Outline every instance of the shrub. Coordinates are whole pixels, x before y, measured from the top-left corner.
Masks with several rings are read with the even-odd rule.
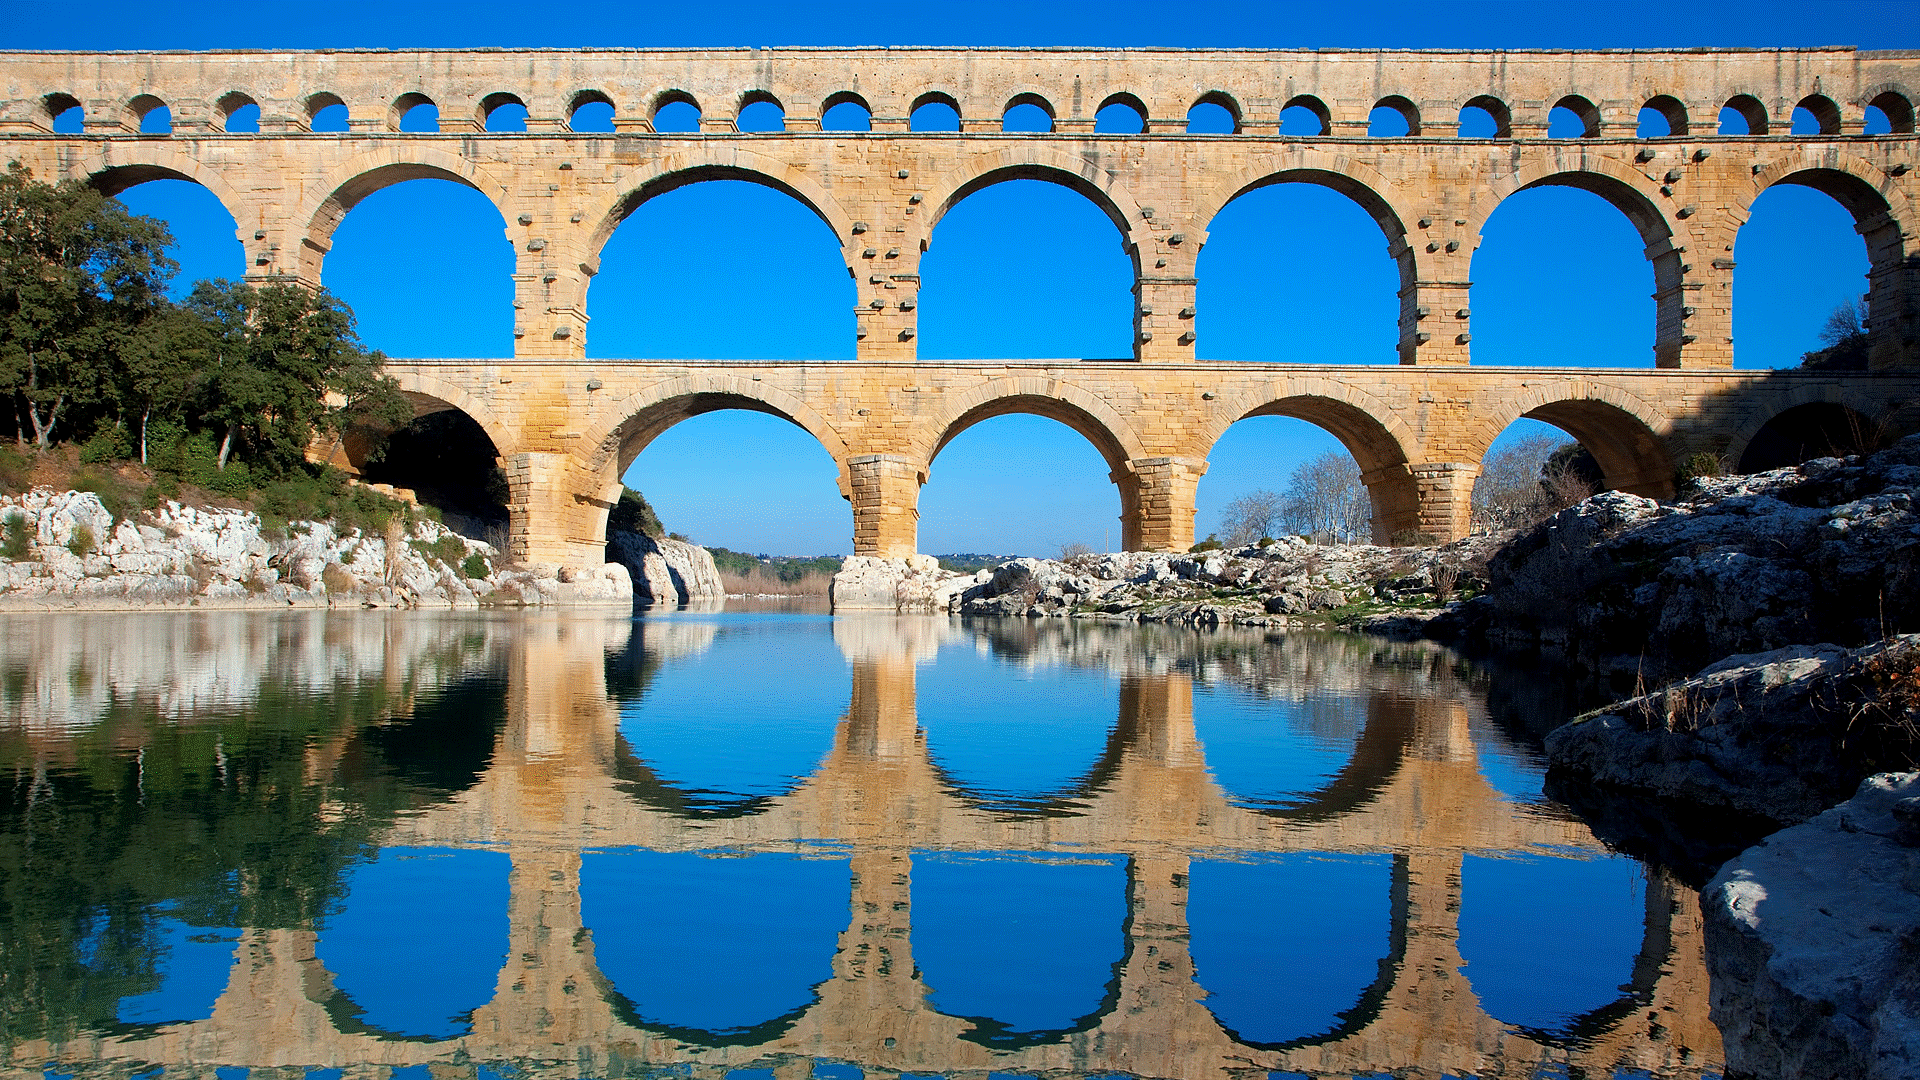
[[[1189,553],[1197,553],[1207,551],[1220,550],[1224,547],[1222,543],[1215,535],[1211,535],[1190,547]]]
[[[459,565],[459,572],[464,579],[481,579],[490,576],[491,570],[486,560],[478,551],[469,554]]]
[[[6,516],[3,528],[4,536],[0,540],[0,554],[10,559],[21,560],[29,558],[33,537],[33,527],[24,514],[13,513]]]
[[[68,550],[75,556],[84,558],[96,549],[96,539],[92,530],[87,524],[77,524],[74,529],[67,545]]]
[[[1709,452],[1697,452],[1687,457],[1677,471],[1676,481],[1683,485],[1692,480],[1704,477],[1720,477],[1729,473],[1725,459],[1719,455]]]
[[[358,588],[358,581],[350,572],[337,564],[327,563],[322,570],[322,583],[329,594],[349,594]]]
[[[29,455],[11,446],[0,445],[0,491],[11,494],[24,493],[31,485],[31,479],[33,460]]]
[[[79,461],[83,464],[94,464],[126,460],[132,453],[132,446],[126,430],[119,425],[103,425],[79,447]]]
[[[1396,547],[1426,547],[1436,545],[1439,541],[1438,537],[1431,533],[1416,529],[1409,528],[1397,531],[1390,537],[1390,545]]]
[[[134,486],[113,472],[84,467],[75,471],[71,480],[71,488],[76,491],[93,493],[97,496],[105,509],[117,520],[125,519],[143,500],[136,496]]]

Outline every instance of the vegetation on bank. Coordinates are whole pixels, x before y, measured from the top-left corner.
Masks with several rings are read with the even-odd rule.
[[[0,391],[9,405],[0,421],[0,438],[11,428],[13,446],[0,448],[0,489],[13,494],[39,483],[96,492],[115,517],[170,499],[252,507],[270,519],[331,518],[349,527],[383,528],[392,517],[416,512],[404,503],[347,483],[337,471],[308,461],[305,452],[317,437],[338,436],[350,425],[385,431],[411,420],[413,409],[381,369],[384,357],[359,343],[351,310],[330,294],[296,285],[200,281],[180,303],[165,294],[178,266],[168,254],[173,241],[163,221],[131,214],[121,203],[78,181],[44,184],[15,162],[0,177]]]

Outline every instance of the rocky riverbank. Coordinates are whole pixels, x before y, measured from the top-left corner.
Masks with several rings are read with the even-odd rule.
[[[931,556],[890,559],[853,556],[833,580],[834,609],[946,613],[974,616],[1067,617],[1194,626],[1345,626],[1367,629],[1423,625],[1453,599],[1485,586],[1478,569],[1500,538],[1483,536],[1436,548],[1394,548],[1365,545],[1315,546],[1295,537],[1238,549],[1182,554],[1135,552],[1077,556],[1066,560],[1020,558],[969,575],[944,571]]]
[[[492,546],[460,536],[428,519],[407,524],[396,518],[378,535],[328,522],[296,521],[270,528],[251,510],[194,508],[173,502],[116,519],[93,493],[37,489],[24,495],[0,497],[0,527],[4,527],[10,552],[0,558],[0,610],[331,607],[466,608],[485,606],[631,606],[635,590],[626,568],[616,562],[590,570],[539,565],[509,568]]]

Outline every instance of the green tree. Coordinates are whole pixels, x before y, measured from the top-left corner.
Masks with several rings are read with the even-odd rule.
[[[116,394],[123,417],[137,429],[139,461],[148,465],[148,433],[153,422],[182,422],[188,419],[189,402],[198,396],[203,374],[197,359],[207,351],[208,326],[198,315],[170,304],[158,310],[127,334],[120,352]]]
[[[184,305],[204,326],[199,359],[203,373],[201,419],[219,434],[218,467],[223,471],[233,452],[242,447],[280,474],[298,466],[316,431],[336,432],[353,423],[387,430],[409,421],[413,411],[393,380],[380,372],[385,357],[363,347],[356,336],[352,312],[332,294],[292,285],[255,286],[227,281],[199,282]]]
[[[173,241],[163,222],[130,214],[122,204],[75,180],[50,185],[33,181],[31,171],[14,161],[0,177],[0,390],[12,396],[23,421],[17,434],[23,444],[29,427],[38,446],[50,447],[59,424],[76,410],[112,402],[117,357],[128,330],[165,302],[163,290],[178,266],[165,253]]]

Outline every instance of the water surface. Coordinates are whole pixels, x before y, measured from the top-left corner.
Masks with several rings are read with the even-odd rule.
[[[0,758],[8,784],[0,842],[0,1043],[9,1069],[52,1075],[321,1075],[825,1077],[1717,1076],[1695,894],[1662,869],[1608,850],[1576,816],[1544,795],[1537,749],[1493,715],[1555,706],[1536,676],[1474,665],[1438,647],[1332,635],[1186,631],[1072,623],[743,613],[650,617],[304,613],[37,616],[0,619]]]

